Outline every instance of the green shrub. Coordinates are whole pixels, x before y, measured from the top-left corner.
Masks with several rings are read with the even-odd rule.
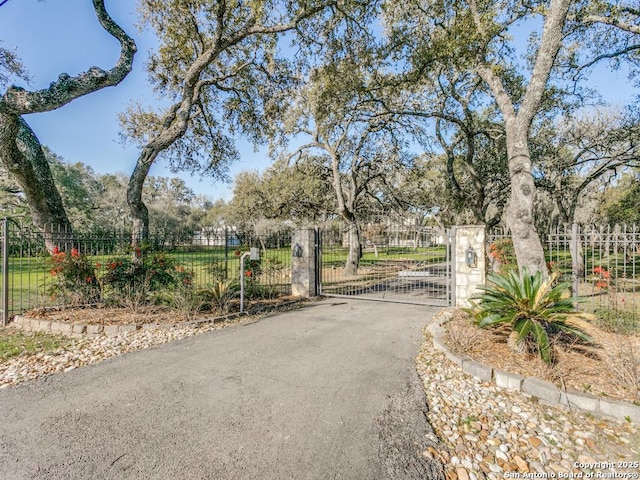
[[[227,279],[229,275],[228,274],[226,263],[224,261],[214,260],[208,265],[206,271],[211,275],[213,282],[223,281]]]
[[[506,325],[511,328],[516,348],[531,352],[537,352],[544,363],[551,363],[553,358],[553,348],[550,341],[550,335],[562,336],[591,343],[591,337],[576,323],[591,316],[576,311],[568,295],[570,286],[568,282],[557,283],[558,274],[555,273],[545,279],[540,271],[533,275],[525,268],[521,277],[515,270],[502,275],[489,274],[488,280],[493,285],[480,288],[484,292],[471,298],[477,301],[471,309],[467,309],[480,327],[491,327]]]
[[[136,250],[136,255],[111,258],[102,266],[104,273],[100,279],[105,290],[117,301],[134,299],[138,302],[146,303],[151,301],[153,297],[163,298],[162,292],[175,290],[178,286],[182,288],[186,287],[191,288],[193,281],[193,272],[177,264],[173,258],[161,253],[145,255]]]
[[[219,313],[228,313],[231,301],[237,297],[239,291],[239,287],[237,281],[233,279],[215,281],[200,291],[200,295],[204,300],[204,302],[210,305],[211,309]]]
[[[496,267],[500,273],[507,274],[505,273],[517,270],[517,263],[513,241],[509,238],[505,239],[499,239],[489,245],[489,256],[493,261],[497,263]]]
[[[96,276],[94,268],[90,261],[74,247],[68,254],[55,247],[52,252],[50,273],[53,278],[53,282],[48,288],[48,293],[51,299],[64,305],[85,305],[97,303],[101,298],[101,287]]]

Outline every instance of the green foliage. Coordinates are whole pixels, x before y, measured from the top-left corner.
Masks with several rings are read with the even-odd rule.
[[[600,208],[604,220],[613,225],[618,224],[640,224],[640,210],[638,206],[640,203],[640,176],[637,174],[628,174],[622,176],[617,185],[605,191],[601,200],[602,204]]]
[[[235,176],[233,198],[227,211],[229,221],[246,229],[264,220],[292,220],[297,223],[317,221],[335,208],[331,198],[331,185],[327,181],[327,175],[319,158],[308,158],[290,166],[284,162],[277,162],[263,173],[253,172],[242,172]]]
[[[177,264],[175,259],[168,255],[163,253],[143,254],[140,248],[136,248],[132,256],[113,257],[104,264],[99,266],[104,269],[101,281],[106,293],[116,302],[125,299],[139,298],[143,303],[151,301],[154,293],[158,298],[158,293],[164,291],[173,291],[177,288],[191,287],[194,273]]]
[[[209,304],[212,310],[214,310],[219,313],[226,313],[229,311],[230,303],[237,297],[239,290],[238,282],[234,279],[229,279],[225,280],[219,279],[200,291],[199,293],[205,304]]]
[[[214,282],[224,281],[229,277],[226,263],[224,261],[214,260],[206,267],[207,272],[210,274]]]
[[[8,84],[11,79],[19,78],[28,82],[29,80],[29,76],[20,59],[13,50],[11,51],[4,48],[0,47],[0,88],[4,88]]]
[[[66,305],[83,305],[92,304],[101,300],[101,287],[95,274],[94,268],[90,261],[75,248],[68,253],[60,251],[58,247],[55,247],[50,258],[51,266],[50,273],[53,278],[53,282],[48,288],[48,293],[51,299]]]
[[[550,341],[550,335],[591,342],[590,337],[575,321],[588,316],[576,311],[568,296],[569,283],[557,283],[557,273],[545,278],[540,271],[533,275],[525,268],[521,277],[515,270],[503,275],[489,274],[489,280],[492,286],[482,287],[483,293],[476,296],[477,303],[467,312],[472,314],[479,327],[493,327],[506,324],[515,334],[515,342],[517,347],[536,352],[545,363],[551,363],[553,358],[553,347]]]
[[[244,276],[245,295],[247,299],[253,299],[264,298],[263,294],[264,289],[259,280],[262,270],[261,260],[251,260],[245,265]]]

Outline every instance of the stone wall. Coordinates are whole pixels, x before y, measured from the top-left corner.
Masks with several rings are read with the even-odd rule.
[[[485,227],[481,225],[479,226],[460,226],[454,227],[455,247],[453,258],[454,280],[455,288],[454,290],[456,307],[469,307],[469,297],[480,291],[476,287],[485,285],[486,273],[485,238]],[[468,266],[465,260],[466,252],[469,247],[476,253],[476,261],[475,266]]]
[[[316,296],[319,290],[316,280],[316,272],[317,264],[315,243],[316,239],[315,229],[301,229],[295,231],[293,235],[292,242],[292,295],[308,298]],[[294,255],[296,245],[300,247],[302,256],[298,257]]]

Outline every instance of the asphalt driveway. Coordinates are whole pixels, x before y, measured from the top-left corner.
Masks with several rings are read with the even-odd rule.
[[[414,359],[421,341],[421,330],[437,309],[421,306],[333,299],[246,325],[227,328],[45,378],[0,391],[0,476],[4,479],[339,479],[443,478],[440,469],[419,454],[428,444],[425,435],[431,431],[426,421],[424,397],[415,372]]]

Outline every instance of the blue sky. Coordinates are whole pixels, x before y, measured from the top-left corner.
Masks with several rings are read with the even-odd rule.
[[[155,45],[153,36],[139,32],[136,26],[135,0],[106,0],[106,7],[116,21],[136,40],[138,51],[133,71],[120,85],[102,90],[81,98],[55,111],[25,117],[42,142],[69,162],[82,162],[88,164],[98,173],[132,172],[138,152],[134,145],[122,145],[119,140],[117,114],[123,111],[131,100],[140,100],[144,103],[152,103],[155,98],[147,82],[144,66],[148,51]],[[29,89],[45,88],[62,73],[74,75],[96,65],[106,70],[113,66],[119,55],[119,44],[98,25],[90,0],[9,0],[0,10],[0,37],[4,48],[15,49],[32,77]],[[611,72],[603,65],[595,74],[591,83],[608,101],[624,104],[630,100],[634,92],[627,82],[624,73]],[[254,152],[253,146],[241,138],[237,144],[242,159],[232,167],[232,175],[240,170],[263,169],[270,163],[264,153]],[[196,193],[208,195],[213,198],[230,198],[232,185],[186,175],[182,176]],[[151,175],[174,176],[159,162],[152,168]]]

